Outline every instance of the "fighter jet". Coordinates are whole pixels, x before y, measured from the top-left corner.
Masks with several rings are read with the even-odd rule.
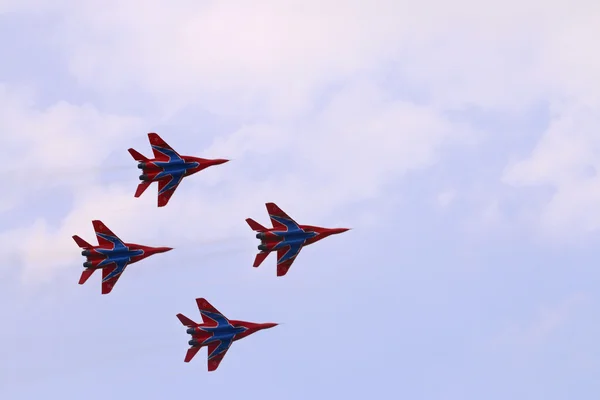
[[[230,347],[233,342],[248,336],[260,330],[271,328],[279,324],[273,323],[255,323],[228,319],[211,305],[205,298],[197,298],[196,300],[203,322],[199,324],[191,320],[182,314],[177,314],[177,317],[184,326],[188,327],[186,333],[191,335],[192,339],[187,343],[191,346],[188,350],[184,361],[189,363],[202,347],[208,346],[208,371],[215,371],[219,366]]]
[[[102,269],[102,294],[109,294],[125,269],[128,265],[139,261],[154,254],[166,252],[172,250],[172,248],[166,247],[151,247],[135,244],[125,243],[120,239],[99,220],[92,221],[92,223],[100,246],[93,246],[76,235],[72,236],[74,240],[80,248],[85,249],[80,253],[87,258],[83,264],[84,270],[79,281],[80,285],[84,284],[96,270]]]
[[[245,219],[251,229],[258,232],[255,237],[261,240],[261,244],[257,247],[260,251],[256,256],[253,267],[258,267],[272,251],[277,251],[277,276],[284,276],[287,272],[301,250],[305,245],[309,245],[331,235],[348,231],[350,228],[335,228],[331,229],[307,225],[300,225],[279,208],[275,203],[266,203],[266,207],[273,226],[271,229],[265,227],[250,218]]]
[[[155,159],[149,159],[132,148],[128,149],[129,152],[135,160],[139,162],[138,167],[143,173],[138,177],[142,181],[138,186],[135,197],[140,197],[145,190],[149,187],[152,182],[158,182],[158,207],[163,207],[167,204],[184,177],[189,176],[209,167],[225,163],[229,161],[225,159],[206,159],[188,156],[181,156],[156,133],[148,133],[148,137],[154,154]]]

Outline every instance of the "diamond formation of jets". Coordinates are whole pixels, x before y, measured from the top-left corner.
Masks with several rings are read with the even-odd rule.
[[[261,240],[261,244],[257,247],[260,251],[256,256],[253,267],[258,267],[272,251],[277,251],[277,276],[282,276],[286,275],[289,269],[303,247],[316,242],[331,235],[346,232],[350,228],[326,228],[307,225],[300,225],[291,218],[274,203],[265,203],[273,228],[266,228],[249,217],[246,221],[252,230],[257,231],[256,238]]]
[[[259,267],[272,251],[277,253],[277,277],[285,276],[303,247],[335,234],[346,232],[350,228],[327,228],[308,225],[300,225],[272,202],[265,205],[273,228],[265,227],[250,218],[245,219],[251,229],[257,232],[256,238],[260,240],[259,251],[255,258],[253,267]],[[234,320],[230,320],[217,310],[205,298],[197,298],[196,301],[203,323],[196,323],[182,314],[176,315],[180,322],[187,328],[186,333],[192,335],[184,362],[189,363],[203,347],[207,347],[208,371],[216,371],[233,343],[258,331],[278,326],[278,323],[258,323]],[[158,182],[158,207],[165,207],[184,178],[210,167],[230,161],[225,159],[208,159],[180,155],[156,133],[147,133],[154,156],[153,160],[148,158],[131,148],[127,150],[138,163],[137,168],[143,171],[134,197],[139,198],[153,182]],[[158,253],[163,253],[173,249],[169,247],[152,247],[124,242],[118,237],[99,220],[91,221],[98,241],[97,247],[92,245],[75,234],[72,238],[82,250],[81,255],[87,259],[83,264],[84,269],[78,284],[83,285],[97,269],[102,269],[101,294],[110,293],[128,265]]]
[[[166,247],[152,247],[122,242],[119,238],[99,220],[92,221],[99,245],[93,246],[76,235],[72,237],[79,247],[85,249],[80,253],[87,258],[83,264],[84,270],[78,283],[83,285],[96,270],[102,269],[102,294],[107,294],[111,292],[114,286],[128,265],[158,253],[163,253],[172,250],[172,248]]]
[[[182,324],[188,328],[186,332],[193,338],[187,343],[191,346],[188,350],[184,362],[190,362],[202,347],[208,347],[208,371],[214,371],[218,368],[220,364],[233,342],[246,337],[260,330],[271,328],[279,324],[273,323],[257,323],[234,320],[230,320],[215,308],[204,298],[197,298],[196,302],[202,318],[203,323],[199,324],[191,320],[182,314],[176,315]]]
[[[184,177],[194,174],[209,167],[222,164],[230,161],[225,159],[207,159],[196,157],[180,155],[170,146],[156,133],[148,133],[148,137],[154,154],[155,159],[150,159],[131,148],[127,150],[138,163],[138,168],[142,170],[142,174],[138,177],[142,181],[138,186],[134,197],[140,197],[145,190],[150,186],[152,182],[158,182],[158,207],[165,207]]]

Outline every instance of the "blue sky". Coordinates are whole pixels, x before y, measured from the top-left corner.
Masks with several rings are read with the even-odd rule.
[[[64,2],[0,1],[0,126],[5,189],[0,202],[0,393],[2,399],[56,398],[73,399],[201,397],[284,399],[374,397],[424,399],[597,399],[600,367],[596,251],[600,221],[600,134],[600,59],[594,50],[600,12],[597,1],[581,1],[577,8],[556,1],[541,8],[535,0],[482,4],[469,0],[450,3],[389,1],[349,2],[341,9],[337,1],[244,3],[237,1],[92,1]],[[251,268],[258,242],[243,219],[269,222],[264,203],[273,201],[301,223],[354,229],[304,249],[285,278],[276,278],[273,255],[258,269]],[[158,210],[154,185],[139,200],[133,197],[140,173],[126,150],[131,147],[150,155],[146,134],[154,130],[182,154],[233,159],[185,180],[167,207]],[[205,297],[229,318],[283,324],[235,343],[216,372],[207,373],[205,349],[189,364],[183,363],[188,338],[175,315],[180,312],[197,321],[196,297]],[[97,275],[77,286],[83,260],[71,235],[94,241],[91,219],[100,219],[125,241],[176,248],[129,267],[111,294],[102,297]]]

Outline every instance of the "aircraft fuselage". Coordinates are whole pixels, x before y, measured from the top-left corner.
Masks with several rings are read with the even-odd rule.
[[[82,264],[86,268],[96,268],[111,265],[114,263],[118,264],[126,262],[128,263],[132,262],[134,258],[144,255],[144,251],[140,249],[133,250],[126,248],[113,249],[96,249],[94,252],[87,250],[82,251],[82,255],[86,256],[87,261]]]
[[[189,343],[192,346],[196,346],[205,345],[216,341],[227,342],[235,341],[238,337],[236,336],[243,333],[248,330],[245,327],[229,325],[230,326],[218,326],[214,327],[200,326],[195,329],[193,328],[188,329],[187,333],[193,336]]]
[[[280,249],[290,245],[305,244],[308,240],[318,235],[315,232],[302,230],[303,229],[295,229],[297,230],[281,231],[271,231],[266,234],[262,233],[257,234],[256,237],[261,240],[261,244],[257,247],[260,251],[271,251]]]

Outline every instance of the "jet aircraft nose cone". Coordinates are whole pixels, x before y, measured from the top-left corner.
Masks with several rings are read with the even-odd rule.
[[[230,161],[231,160],[225,159],[213,159],[215,160],[211,160],[210,164],[213,165],[218,165],[226,163]]]
[[[279,325],[276,323],[265,323],[261,325],[261,329],[268,329]]]
[[[155,254],[167,252],[171,250],[173,250],[173,248],[167,247],[156,247],[158,248],[154,248],[150,249],[149,253],[151,254]]]
[[[331,229],[328,231],[332,234],[337,234],[345,232],[350,230],[352,228],[333,228],[335,229]]]

